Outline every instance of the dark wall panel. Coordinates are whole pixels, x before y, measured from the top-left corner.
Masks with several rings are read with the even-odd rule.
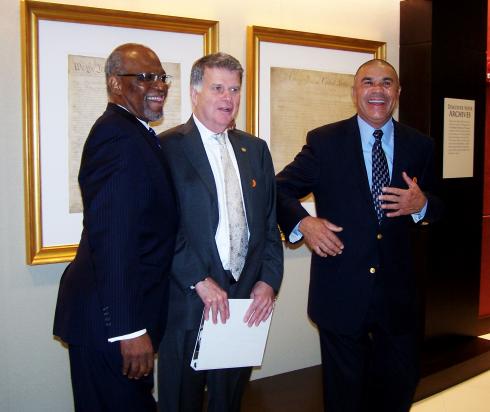
[[[488,75],[490,73],[488,59],[488,50],[487,52],[487,71],[486,104],[485,150],[484,171],[483,206],[483,227],[481,252],[482,256],[481,261],[480,300],[479,307],[479,317],[490,317],[490,83]],[[488,48],[488,39],[490,33],[487,33],[487,50]]]
[[[482,255],[481,263],[482,265],[481,276],[479,315],[481,317],[490,317],[490,216],[483,217]]]
[[[432,136],[436,143],[436,167],[438,175],[442,178],[443,134],[443,103],[445,97],[475,100],[475,143],[474,178],[441,179],[439,193],[446,205],[446,212],[443,220],[429,228],[422,228],[414,233],[420,282],[422,286],[425,311],[425,334],[426,340],[449,335],[464,335],[475,336],[490,331],[490,319],[479,318],[483,183],[483,155],[484,151],[486,91],[485,81],[486,67],[487,5],[485,0],[476,0],[462,4],[444,1],[408,0],[401,2],[400,75],[402,90],[400,101],[400,120]]]

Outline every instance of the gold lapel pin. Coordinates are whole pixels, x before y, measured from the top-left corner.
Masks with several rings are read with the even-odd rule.
[[[245,153],[247,150],[245,147],[241,147],[241,151]]]
[[[257,184],[255,179],[252,179],[251,182],[251,187],[254,188],[255,188]]]

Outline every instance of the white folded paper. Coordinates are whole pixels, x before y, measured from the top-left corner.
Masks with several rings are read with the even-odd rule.
[[[195,370],[220,369],[261,365],[266,343],[272,315],[265,322],[261,322],[259,326],[250,326],[242,320],[253,299],[229,299],[230,317],[225,324],[222,324],[218,315],[218,323],[214,325],[210,317],[207,321],[202,317],[200,328],[197,338],[193,355],[190,366]]]

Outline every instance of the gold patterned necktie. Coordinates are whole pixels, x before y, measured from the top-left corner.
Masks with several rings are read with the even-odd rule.
[[[389,174],[387,160],[384,151],[383,152],[381,141],[383,134],[382,130],[377,129],[373,133],[375,140],[372,150],[372,187],[371,191],[376,214],[380,223],[384,215],[384,211],[381,207],[382,202],[378,198],[382,193],[382,188],[388,186],[389,182]]]
[[[219,147],[224,176],[225,193],[228,215],[230,243],[229,264],[229,269],[233,277],[238,280],[244,265],[248,249],[248,231],[243,203],[242,198],[242,194],[236,171],[234,167],[227,148],[224,133],[217,133],[212,136],[219,142]]]

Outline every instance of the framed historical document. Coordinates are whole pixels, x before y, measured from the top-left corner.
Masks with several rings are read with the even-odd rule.
[[[385,58],[386,44],[382,42],[255,26],[248,27],[247,52],[247,131],[267,141],[270,147],[276,171],[279,171],[294,158],[304,144],[307,131],[319,126],[349,117],[356,112],[351,97],[351,89],[356,69],[364,62],[373,58]]]
[[[214,21],[30,1],[21,2],[23,58],[23,104],[26,235],[27,264],[37,264],[69,261],[74,257],[82,228],[82,209],[77,177],[82,148],[91,126],[104,110],[107,103],[104,68],[106,58],[114,48],[123,43],[141,43],[153,49],[162,60],[163,67],[173,78],[166,104],[163,123],[151,125],[158,131],[183,123],[191,112],[188,84],[192,63],[204,54],[218,51],[218,22]]]

